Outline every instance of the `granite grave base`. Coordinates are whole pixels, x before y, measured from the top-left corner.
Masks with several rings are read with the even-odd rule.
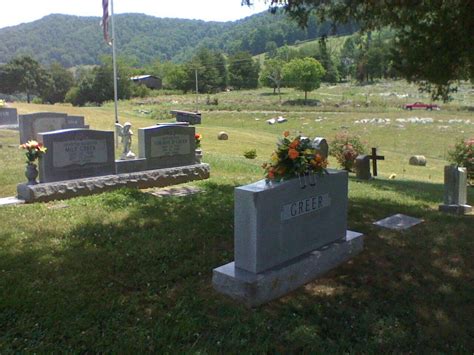
[[[71,198],[81,196],[96,194],[124,187],[135,188],[142,188],[161,187],[179,184],[197,180],[201,180],[209,178],[210,174],[210,169],[209,165],[204,163],[179,167],[161,169],[121,174],[101,176],[88,178],[60,181],[33,185],[19,184],[17,187],[18,198],[28,203],[37,202],[44,202]]]
[[[260,273],[252,273],[235,267],[234,261],[213,270],[213,286],[217,291],[225,294],[249,307],[256,307],[286,294],[311,281],[350,259],[363,250],[363,234],[347,230],[346,237],[298,257],[290,261]]]
[[[469,213],[472,211],[472,206],[468,205],[452,204],[453,205],[441,204],[438,209],[441,212],[462,215]]]

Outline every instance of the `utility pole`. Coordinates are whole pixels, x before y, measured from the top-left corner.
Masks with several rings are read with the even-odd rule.
[[[196,98],[196,113],[198,113],[199,112],[198,103],[198,72],[196,67],[195,70],[195,82]]]

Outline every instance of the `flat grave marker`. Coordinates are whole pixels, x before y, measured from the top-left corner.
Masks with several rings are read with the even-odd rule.
[[[402,214],[396,214],[375,222],[372,224],[388,229],[400,231],[409,229],[416,225],[417,225],[423,222],[423,219],[419,219]]]

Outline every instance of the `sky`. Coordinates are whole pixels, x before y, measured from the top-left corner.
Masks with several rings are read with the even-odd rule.
[[[241,6],[241,0],[126,0],[113,0],[114,14],[125,13],[143,13],[157,17],[164,17],[194,19],[199,19],[207,21],[232,21],[246,17],[259,12],[264,11],[268,8],[264,0],[255,0],[253,7]],[[102,0],[3,0],[0,12],[0,28],[16,25],[37,20],[49,14],[56,13],[83,16],[102,16]]]

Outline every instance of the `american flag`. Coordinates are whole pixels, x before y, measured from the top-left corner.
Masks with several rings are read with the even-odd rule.
[[[109,9],[109,0],[102,0],[103,12],[103,14],[101,24],[103,28],[103,32],[105,41],[110,45],[111,43],[111,41],[109,37],[108,28],[109,12],[108,7]]]

